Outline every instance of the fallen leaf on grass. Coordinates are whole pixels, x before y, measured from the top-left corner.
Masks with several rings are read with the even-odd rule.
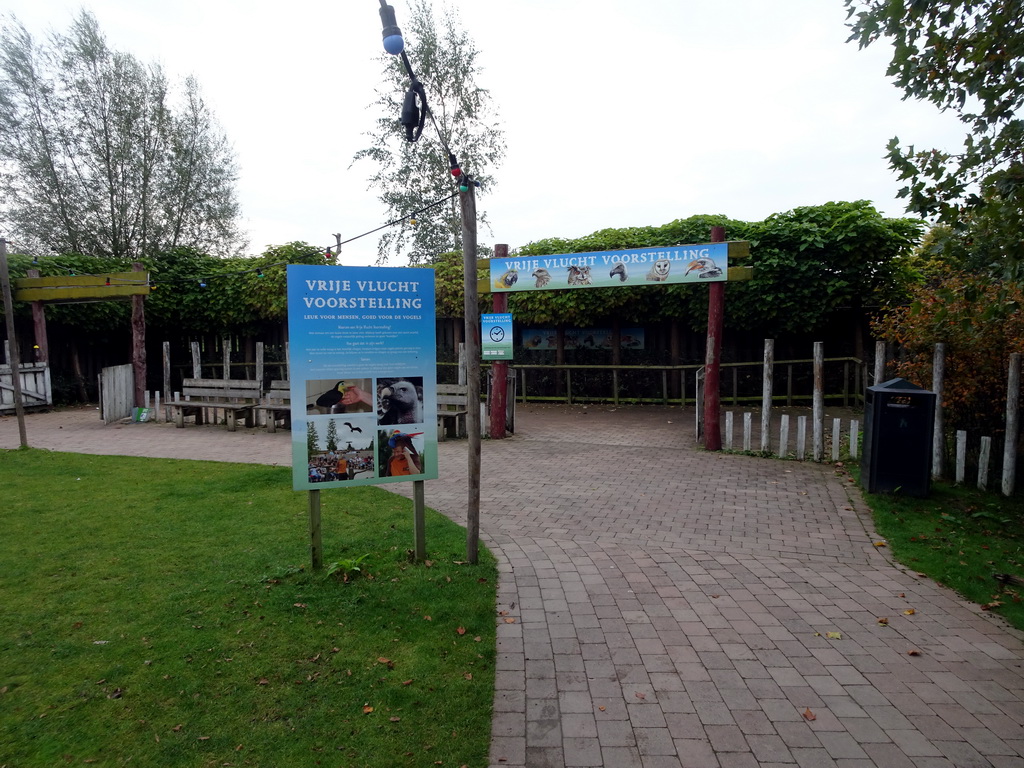
[[[302,608],[306,608],[307,606],[306,604],[300,603],[294,603],[293,606],[295,607]]]
[[[201,736],[196,739],[198,740],[208,740],[212,737],[206,736]]]
[[[181,731],[182,727],[183,729],[183,724],[179,724],[172,728],[172,731],[177,732]]]
[[[413,680],[411,679],[405,681],[404,682],[403,680],[402,685],[407,686],[412,684]]]
[[[481,642],[481,637],[479,636],[477,636],[473,638],[475,642]]]
[[[388,658],[382,657],[378,657],[377,661],[382,664],[386,664],[389,669],[394,669],[394,662]]]
[[[432,621],[432,617],[428,615],[424,615],[424,620],[428,621]]]
[[[467,630],[463,627],[458,627],[456,631],[458,635],[465,635]]]
[[[816,720],[816,715],[807,707],[802,714],[805,719],[809,721],[812,721]]]
[[[369,705],[364,705],[362,709],[362,711],[366,714],[371,713],[374,711],[374,707],[373,707]]]
[[[464,673],[463,677],[467,680],[472,680],[473,678],[472,673]]]
[[[268,679],[264,677],[265,678],[260,678],[258,681],[258,685],[265,685],[269,684],[269,680]]]
[[[398,722],[402,719],[401,718],[396,716],[393,716],[389,718],[390,722]]]

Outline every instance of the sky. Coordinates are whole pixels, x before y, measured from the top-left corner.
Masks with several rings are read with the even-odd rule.
[[[480,190],[477,204],[492,224],[478,233],[479,244],[518,247],[547,237],[579,237],[604,228],[658,225],[704,213],[753,222],[800,206],[868,199],[886,216],[905,216],[899,181],[883,157],[891,137],[922,147],[958,148],[964,133],[955,117],[902,96],[885,74],[892,49],[883,41],[863,51],[850,42],[843,0],[451,0],[436,0],[435,8],[451,7],[480,52],[477,84],[490,92],[507,143],[507,155],[492,187]],[[81,7],[93,11],[111,47],[162,65],[172,82],[193,74],[236,153],[240,174],[237,186],[250,255],[293,240],[326,247],[377,228],[391,218],[367,182],[374,170],[369,161],[351,162],[354,153],[370,145],[378,89],[384,87],[379,0],[245,0],[5,0],[0,13],[15,15],[36,36],[66,30]],[[377,262],[376,234],[343,246],[341,264],[368,265]],[[410,17],[408,0],[391,0],[399,26]]]

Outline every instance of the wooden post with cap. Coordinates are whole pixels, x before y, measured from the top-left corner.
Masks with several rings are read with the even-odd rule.
[[[13,301],[7,256],[7,240],[0,237],[0,287],[2,294],[8,342],[9,365],[12,375],[12,387],[21,447],[27,449],[28,443],[20,375],[20,359],[13,314]]]
[[[491,410],[490,415],[490,439],[503,439],[506,435],[507,388],[508,370],[508,363],[503,360],[495,360],[492,365]],[[494,291],[492,295],[492,305],[494,313],[506,313],[508,309],[508,295],[504,292]],[[508,244],[495,244],[494,259],[506,259],[508,255]]]
[[[706,450],[715,451],[721,450],[722,446],[720,419],[720,370],[724,316],[725,282],[712,282],[709,286],[709,298],[705,372],[704,415],[704,444]],[[716,226],[711,229],[711,243],[725,242],[725,227]]]

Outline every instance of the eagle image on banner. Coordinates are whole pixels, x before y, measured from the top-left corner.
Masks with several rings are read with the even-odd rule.
[[[729,243],[715,243],[540,256],[519,257],[490,260],[490,281],[493,292],[504,292],[593,287],[615,287],[625,285],[646,285],[676,283],[697,283],[727,280]]]

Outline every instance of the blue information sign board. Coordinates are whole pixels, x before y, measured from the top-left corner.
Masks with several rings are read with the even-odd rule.
[[[481,351],[483,360],[513,360],[513,322],[511,313],[481,314]]]
[[[304,490],[437,478],[436,369],[434,271],[429,269],[289,265],[287,269],[293,464],[293,488]]]
[[[727,281],[729,243],[712,243],[537,256],[490,259],[491,290],[498,292],[646,285]]]

